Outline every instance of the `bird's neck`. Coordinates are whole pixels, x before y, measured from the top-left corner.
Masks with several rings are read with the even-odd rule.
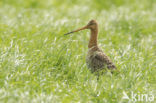
[[[89,41],[88,48],[98,47],[97,41],[98,33],[98,28],[94,29],[90,29],[91,31],[90,40]]]

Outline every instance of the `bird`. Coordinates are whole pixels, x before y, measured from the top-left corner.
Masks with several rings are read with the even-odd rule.
[[[88,52],[86,58],[86,62],[87,66],[91,71],[92,73],[97,72],[98,72],[105,69],[106,71],[106,69],[111,71],[111,73],[114,73],[112,72],[118,68],[115,65],[107,55],[99,48],[97,38],[98,40],[98,24],[96,20],[90,20],[88,24],[87,25],[83,27],[67,33],[63,35],[66,35],[77,32],[82,30],[89,29],[91,33],[90,32],[90,37],[88,45]]]

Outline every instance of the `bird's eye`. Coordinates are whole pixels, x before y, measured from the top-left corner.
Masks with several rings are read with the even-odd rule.
[[[94,23],[90,22],[89,21],[88,25],[94,25]]]
[[[90,23],[90,25],[93,25],[95,23]]]

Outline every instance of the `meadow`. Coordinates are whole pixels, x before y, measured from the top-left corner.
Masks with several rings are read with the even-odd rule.
[[[131,98],[132,92],[137,94],[136,98],[136,103],[142,103],[146,102],[148,103],[151,101],[146,101],[145,97],[143,101],[139,100],[139,95],[146,94],[150,97],[152,95],[155,97],[152,103],[156,103],[156,22],[156,0],[85,0],[26,0],[0,0],[0,103],[78,103],[129,103],[127,102],[133,103],[135,100]],[[120,73],[109,74],[109,72],[102,75],[98,81],[96,76],[90,72],[85,63],[85,59],[88,49],[88,42],[90,34],[90,30],[86,30],[66,36],[62,35],[87,24],[91,19],[95,19],[99,24],[99,35],[98,39],[99,47],[110,57],[117,67]],[[126,93],[129,99],[122,98]]]

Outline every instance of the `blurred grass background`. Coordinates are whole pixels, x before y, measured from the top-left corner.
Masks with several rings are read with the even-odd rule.
[[[122,103],[130,101],[122,98],[125,91],[130,98],[132,90],[136,93],[151,94],[156,94],[155,88],[156,86],[156,69],[155,71],[156,63],[156,0],[82,0],[36,0],[1,0],[0,3],[0,102],[4,103],[23,102],[21,103],[36,102],[61,102],[65,103],[72,102],[85,102],[116,103]],[[87,30],[68,36],[63,36],[63,34],[77,28],[86,25],[90,19],[96,19],[99,24],[99,45],[103,50],[115,63],[120,71],[120,74],[111,75],[107,73],[101,77],[99,81],[96,80],[96,76],[90,72],[86,66],[85,61],[89,36],[89,31]]]

